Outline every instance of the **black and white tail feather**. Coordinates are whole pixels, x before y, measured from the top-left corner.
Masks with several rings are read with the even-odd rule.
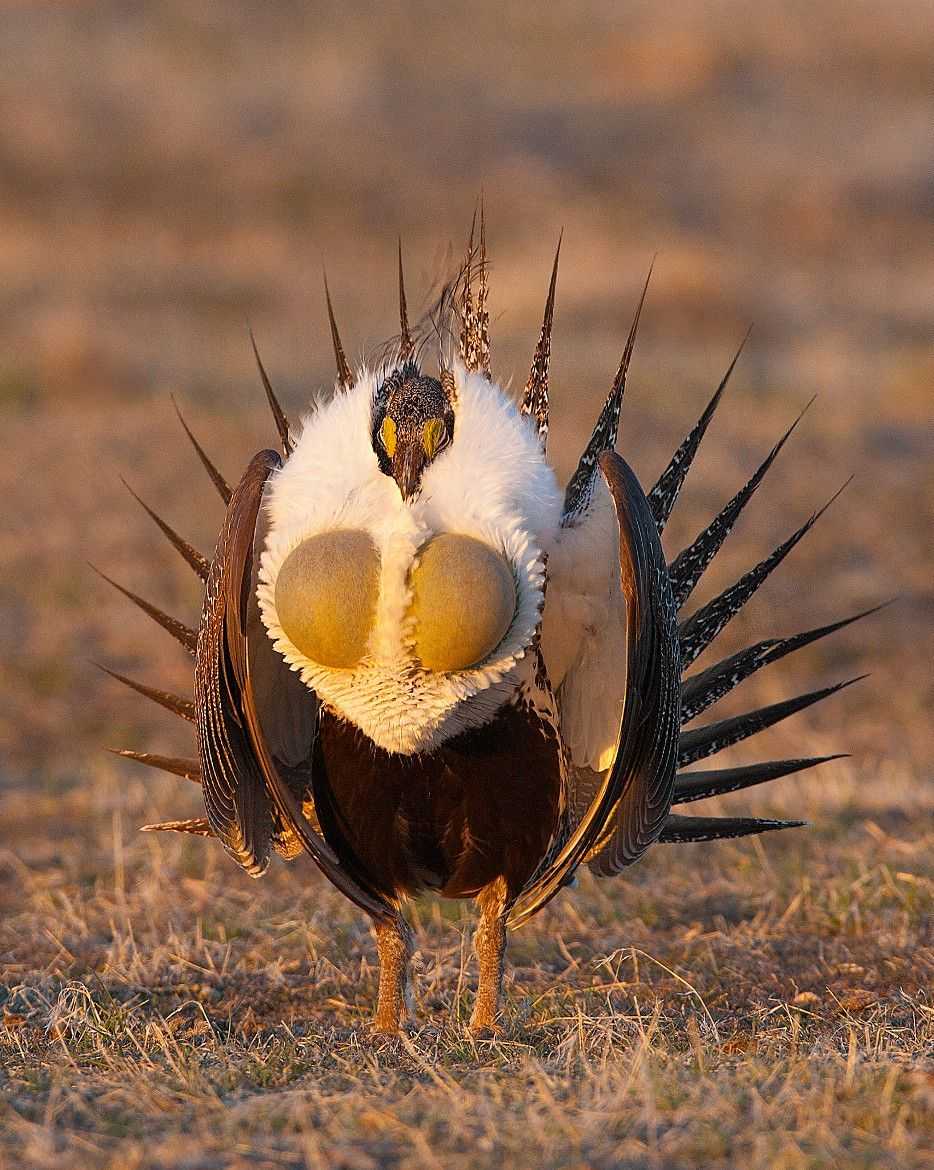
[[[651,489],[644,494],[629,466],[615,452],[623,397],[648,283],[647,279],[609,396],[566,490],[561,527],[570,534],[591,521],[602,491],[638,538],[631,553],[637,607],[650,595],[652,612],[636,614],[641,626],[631,626],[627,687],[614,764],[578,768],[588,811],[513,910],[511,923],[523,922],[561,888],[583,860],[599,875],[610,875],[636,860],[650,844],[715,840],[803,825],[803,821],[673,814],[671,808],[751,787],[840,758],[836,755],[770,760],[723,769],[684,770],[830,696],[858,680],[850,679],[693,729],[679,731],[760,669],[873,613],[875,608],[805,632],[761,640],[692,675],[686,672],[818,520],[836,495],[734,584],[688,616],[681,615],[696,586],[799,423],[800,415],[771,449],[750,479],[685,549],[667,563],[659,541],[742,350],[742,343],[708,404]],[[260,453],[234,493],[179,413],[181,424],[229,512],[214,559],[208,560],[136,496],[163,534],[205,584],[206,596],[199,631],[191,628],[115,582],[111,582],[198,658],[195,700],[175,695],[103,668],[112,677],[198,727],[199,742],[209,738],[217,749],[186,760],[123,749],[120,756],[204,784],[208,818],[144,826],[218,837],[249,873],[265,868],[268,843],[237,830],[257,819],[234,806],[239,799],[261,804],[271,843],[287,858],[303,846],[344,893],[378,919],[393,913],[363,874],[343,872],[338,858],[296,809],[311,803],[301,774],[314,749],[315,713],[296,719],[293,738],[299,745],[288,764],[257,749],[256,714],[248,704],[232,705],[230,696],[245,686],[250,670],[245,629],[248,619],[239,581],[252,580],[253,530],[240,532],[231,521],[231,499],[254,479],[259,488],[282,461],[273,451]],[[460,359],[465,369],[491,378],[485,225],[481,213],[479,254],[471,241],[461,287]],[[536,428],[543,450],[548,437],[551,340],[560,240],[551,275],[542,328],[519,409]],[[294,449],[295,438],[250,334],[253,351],[285,461]],[[343,349],[326,286],[326,301],[340,390],[348,391],[355,380]],[[407,362],[415,350],[407,316],[399,248],[401,352]],[[629,806],[638,769],[644,774],[637,805]],[[652,708],[639,707],[639,693],[654,695]],[[481,281],[476,299],[471,285],[475,269]],[[229,572],[232,554],[242,575]],[[254,520],[258,494],[253,493],[250,506]],[[634,630],[643,641],[633,649]]]

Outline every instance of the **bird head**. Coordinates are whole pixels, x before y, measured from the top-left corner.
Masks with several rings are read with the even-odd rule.
[[[408,361],[388,376],[377,393],[372,426],[372,443],[382,473],[395,479],[403,499],[408,500],[417,494],[424,470],[452,442],[454,431],[453,379],[445,378],[441,381],[422,374],[414,362]]]

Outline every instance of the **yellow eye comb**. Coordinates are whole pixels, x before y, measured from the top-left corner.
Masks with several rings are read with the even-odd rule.
[[[444,424],[442,420],[435,418],[426,423],[423,429],[422,438],[423,447],[426,455],[429,460],[433,459],[441,447],[444,439]]]
[[[395,453],[397,442],[397,432],[396,425],[393,419],[387,415],[384,419],[380,427],[380,439],[387,454],[392,458]]]

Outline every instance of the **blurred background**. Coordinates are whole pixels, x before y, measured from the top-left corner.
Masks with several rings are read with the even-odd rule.
[[[455,1166],[628,1165],[919,1167],[929,1146],[931,1025],[934,690],[934,9],[930,0],[785,2],[602,0],[322,5],[297,1],[0,2],[0,1025],[0,1168],[425,1167],[431,1142]],[[191,659],[89,569],[88,561],[193,625],[201,602],[198,583],[121,485],[120,477],[207,554],[221,525],[221,505],[176,421],[171,395],[230,482],[275,437],[249,347],[248,323],[292,420],[335,378],[321,279],[325,264],[347,354],[363,360],[397,330],[395,242],[404,240],[411,313],[422,312],[460,254],[482,189],[490,253],[494,375],[521,389],[538,333],[555,242],[564,228],[553,344],[551,452],[563,477],[572,470],[615,371],[646,271],[657,257],[624,405],[620,447],[648,488],[703,408],[751,322],[755,328],[665,534],[673,556],[735,492],[806,403],[818,396],[695,595],[703,603],[772,549],[853,475],[847,491],[718,640],[713,654],[822,624],[896,596],[897,604],[747,680],[703,722],[870,671],[872,677],[723,755],[719,763],[851,752],[851,756],[775,784],[709,801],[695,811],[808,818],[809,830],[652,852],[612,887],[589,876],[511,941],[505,1042],[479,1054],[462,1040],[471,983],[466,906],[424,899],[410,909],[421,957],[419,1050],[376,1056],[361,1047],[375,991],[375,955],[366,920],[302,858],[253,885],[211,841],[136,831],[147,822],[204,815],[197,786],[105,754],[105,746],[190,756],[192,729],[104,676],[93,663],[190,695]]]
[[[852,486],[730,630],[731,644],[820,623],[896,595],[898,605],[748,683],[738,706],[790,693],[796,681],[874,672],[860,687],[773,733],[786,746],[855,752],[862,787],[898,775],[906,811],[930,775],[934,321],[934,143],[931,88],[934,12],[929,1],[789,3],[473,3],[467,12],[436,4],[163,3],[3,3],[0,17],[7,66],[0,74],[0,403],[4,447],[0,547],[0,732],[3,784],[13,804],[23,791],[59,796],[93,780],[102,807],[73,806],[75,819],[93,818],[130,792],[145,812],[163,782],[103,756],[102,745],[188,752],[188,733],[96,671],[92,660],[187,693],[190,667],[176,645],[91,573],[88,560],[192,622],[199,602],[195,582],[120,485],[120,476],[207,552],[221,522],[218,502],[173,417],[172,393],[229,480],[273,437],[248,344],[248,322],[293,419],[334,376],[321,287],[325,263],[347,352],[362,359],[396,330],[394,247],[404,239],[411,305],[423,308],[463,243],[479,190],[485,193],[491,264],[495,375],[521,387],[537,334],[555,240],[565,230],[554,341],[552,453],[567,475],[610,383],[646,268],[658,254],[627,396],[620,447],[649,485],[700,411],[750,322],[755,330],[669,530],[673,554],[734,491],[810,396],[819,396],[710,576],[707,597],[776,544],[852,474]],[[174,811],[196,810],[198,794],[179,781]]]

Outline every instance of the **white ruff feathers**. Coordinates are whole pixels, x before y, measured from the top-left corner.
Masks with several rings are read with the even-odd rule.
[[[525,656],[540,621],[545,576],[544,555],[552,548],[560,519],[562,499],[554,474],[542,456],[536,431],[495,384],[457,367],[454,441],[425,471],[419,496],[406,504],[394,480],[380,471],[371,441],[372,400],[382,381],[382,372],[362,372],[353,388],[303,420],[303,431],[285,467],[271,479],[266,499],[270,525],[260,569],[257,594],[263,621],[282,657],[325,702],[387,751],[408,754],[429,750],[460,731],[486,723],[517,689]],[[516,615],[503,641],[480,666],[451,674],[433,674],[420,667],[412,651],[409,575],[420,548],[433,536],[446,531],[476,537],[503,554],[513,570],[518,600]],[[304,656],[285,636],[276,615],[275,586],[279,570],[290,551],[311,535],[338,528],[369,532],[382,558],[376,617],[365,657],[351,670],[327,669]]]

